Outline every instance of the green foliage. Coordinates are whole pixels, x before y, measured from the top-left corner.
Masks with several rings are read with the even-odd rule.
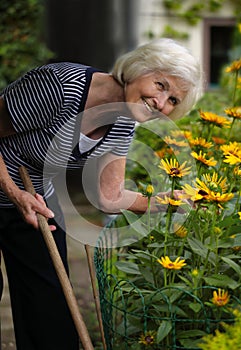
[[[208,13],[217,13],[221,9],[224,4],[225,0],[209,0],[200,2],[199,0],[186,1],[176,0],[164,0],[159,2],[161,7],[162,5],[166,11],[167,16],[179,19],[187,23],[188,25],[193,26],[197,25],[200,20]],[[189,38],[189,34],[184,32],[181,34],[179,30],[175,30],[173,26],[167,25],[163,31],[160,35],[162,36],[166,36],[171,38],[185,40]],[[234,16],[237,18],[237,22],[241,20],[241,4],[239,0],[230,0],[230,6],[234,6],[233,7]],[[146,34],[149,39],[154,39],[155,35],[151,29]]]
[[[168,10],[169,13],[175,16],[177,16],[184,19],[189,25],[196,25],[206,12],[217,12],[222,6],[225,0],[210,0],[203,2],[197,1],[192,1],[191,0],[190,5],[185,2],[187,1],[180,1],[178,0],[174,1],[167,0],[163,1],[163,3],[164,7]]]
[[[0,43],[0,90],[16,79],[25,72],[37,65],[44,64],[52,55],[43,42],[43,4],[42,0],[1,0],[0,5]]]
[[[142,169],[138,175],[138,165],[128,168],[132,177],[137,181],[141,180],[143,190],[145,180],[155,187],[151,198],[141,190],[148,200],[148,209],[145,214],[139,215],[125,210],[122,217],[126,222],[126,229],[118,232],[118,243],[122,248],[116,250],[115,277],[108,271],[106,287],[111,298],[112,308],[118,310],[111,320],[111,330],[116,348],[128,349],[137,344],[143,350],[147,345],[151,349],[198,349],[202,338],[208,334],[220,334],[216,330],[229,332],[232,328],[223,328],[223,322],[231,325],[234,321],[233,310],[240,308],[241,276],[241,209],[241,144],[240,135],[241,111],[236,99],[230,99],[230,93],[219,94],[213,92],[204,96],[199,105],[191,114],[179,122],[180,130],[166,119],[150,122],[147,127],[139,126],[137,130],[137,139],[133,144],[134,155],[129,158],[136,160],[141,159]],[[233,63],[227,73],[234,82],[231,97],[240,91],[239,79],[241,72],[240,61]],[[154,198],[159,209],[158,213],[151,212],[151,202]],[[156,335],[151,344],[147,343],[145,336],[149,332]],[[237,349],[235,339],[228,349]],[[234,115],[226,113],[224,109],[235,111]],[[116,321],[116,334],[113,329],[114,316]],[[178,199],[175,191],[181,188],[183,193],[178,192]],[[195,157],[201,152],[202,157]],[[193,155],[196,160],[193,165]]]
[[[233,325],[231,325],[223,324],[223,330],[225,330],[225,332],[216,331],[215,335],[209,335],[204,337],[203,339],[203,343],[199,345],[202,350],[225,350],[238,349],[240,348],[241,340],[241,312],[235,309],[234,313],[236,317],[235,316],[235,321]]]
[[[172,26],[168,25],[166,25],[162,34],[165,37],[173,38],[183,40],[187,40],[189,38],[189,34],[185,32],[180,32],[179,30],[175,30]]]
[[[164,0],[163,2],[163,6],[164,5],[166,9],[174,11],[180,10],[181,8],[181,4],[180,0]]]

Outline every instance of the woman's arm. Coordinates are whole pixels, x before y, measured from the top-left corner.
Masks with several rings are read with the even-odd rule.
[[[36,213],[39,213],[43,215],[47,218],[51,218],[55,215],[47,208],[42,196],[38,195],[34,196],[26,191],[20,189],[15,183],[10,176],[4,161],[0,154],[0,187],[10,200],[17,208],[22,215],[25,221],[30,224],[37,228],[38,228],[38,223]],[[54,226],[50,226],[51,231],[56,228]]]
[[[121,209],[127,209],[137,213],[144,213],[147,209],[148,203],[148,199],[140,193],[128,190],[124,188],[125,173],[126,161],[126,157],[118,157],[113,154],[106,154],[101,160],[99,167],[98,189],[99,193],[99,201],[100,209],[105,212],[110,213],[119,213]],[[151,199],[151,208],[152,212],[158,211],[158,207],[156,205],[154,196]]]
[[[15,133],[15,131],[12,124],[9,113],[8,112],[3,97],[0,97],[0,137],[3,137],[8,136]]]

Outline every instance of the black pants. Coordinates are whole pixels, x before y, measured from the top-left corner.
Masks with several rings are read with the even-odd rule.
[[[78,336],[67,305],[57,276],[41,233],[25,223],[16,209],[4,209],[0,208],[0,246],[2,250],[7,272],[11,302],[16,342],[18,350],[75,350],[79,349],[79,343]],[[66,233],[57,225],[57,230],[52,232],[67,271],[68,273],[66,245]],[[55,204],[53,210],[56,215],[61,215],[61,210],[53,197]]]

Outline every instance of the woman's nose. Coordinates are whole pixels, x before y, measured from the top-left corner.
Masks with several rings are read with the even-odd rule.
[[[155,102],[155,107],[160,111],[162,111],[168,99],[167,93],[165,92],[160,93],[154,100]]]

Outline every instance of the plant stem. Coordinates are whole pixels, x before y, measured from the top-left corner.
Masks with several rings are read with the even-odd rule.
[[[233,118],[232,123],[230,127],[227,139],[227,144],[229,142],[231,135],[231,131],[232,131],[235,120],[235,118]]]
[[[164,256],[166,256],[167,252],[167,244],[168,240],[169,232],[171,221],[172,213],[172,209],[171,205],[169,205],[167,211],[166,225],[165,230],[164,247]]]
[[[239,212],[239,203],[241,195],[241,183],[240,181],[239,191],[238,189],[237,195],[237,199],[233,213],[234,215],[238,210]]]

